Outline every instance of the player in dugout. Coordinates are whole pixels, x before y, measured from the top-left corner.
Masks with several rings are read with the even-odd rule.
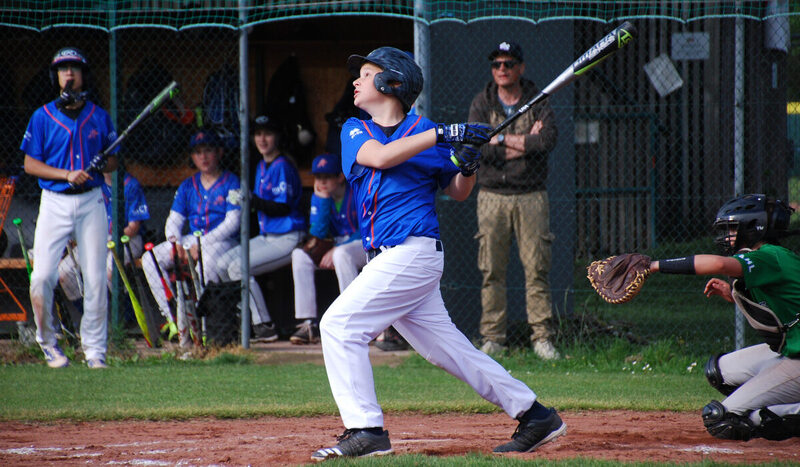
[[[717,438],[747,441],[752,438],[779,440],[800,436],[800,324],[800,256],[778,244],[779,239],[792,233],[788,229],[792,209],[782,201],[759,194],[746,194],[726,202],[719,210],[713,225],[717,243],[728,256],[698,255],[650,262],[650,271],[676,274],[725,275],[733,279],[732,283],[719,278],[710,278],[703,291],[707,297],[718,296],[736,305],[765,342],[727,353],[712,356],[704,367],[710,385],[727,397],[721,402],[713,400],[702,409],[702,420],[708,432]]]
[[[322,317],[320,327],[324,359],[331,389],[346,429],[336,445],[313,452],[312,460],[321,461],[333,458],[385,455],[393,451],[375,391],[369,356],[369,342],[391,324],[421,356],[470,385],[480,395],[520,422],[511,441],[495,448],[495,452],[528,452],[566,433],[566,426],[554,409],[542,406],[534,392],[470,342],[451,320],[440,293],[444,255],[435,208],[435,195],[439,189],[455,200],[464,201],[473,190],[480,153],[476,147],[488,142],[489,127],[473,124],[437,124],[424,117],[407,113],[423,88],[423,72],[407,53],[391,47],[380,47],[366,56],[350,55],[347,64],[355,79],[354,104],[372,116],[372,120],[348,119],[341,131],[343,171],[355,195],[363,246],[367,251],[368,263],[352,283],[338,297]]]

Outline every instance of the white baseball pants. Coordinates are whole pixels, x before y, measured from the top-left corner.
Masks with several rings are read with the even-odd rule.
[[[383,426],[383,415],[375,393],[368,343],[391,325],[427,360],[468,384],[483,398],[501,407],[509,416],[516,418],[531,407],[536,398],[535,393],[522,382],[514,378],[500,365],[475,347],[453,324],[444,305],[440,291],[440,280],[444,263],[443,252],[436,250],[436,239],[410,236],[403,244],[384,251],[367,264],[356,278],[340,295],[322,317],[320,327],[323,351],[328,378],[345,427],[349,429]]]
[[[251,320],[254,325],[271,322],[271,320],[262,292],[254,276],[275,270],[286,265],[291,262],[291,253],[301,240],[302,232],[294,231],[283,234],[274,234],[260,235],[250,239],[249,244],[249,258],[251,275],[249,279],[250,289],[250,300]],[[222,274],[226,276],[226,280],[241,281],[241,246],[236,246],[224,254],[220,261],[223,266]]]
[[[42,346],[54,346],[57,342],[51,315],[54,289],[58,279],[58,264],[69,239],[74,238],[82,247],[82,253],[79,259],[84,281],[84,311],[80,327],[81,343],[86,359],[102,359],[106,356],[108,327],[107,314],[108,305],[105,274],[107,226],[106,212],[100,187],[83,193],[72,195],[61,194],[47,190],[42,191],[33,247],[34,267],[31,277],[30,295],[37,329],[37,342]]]
[[[292,252],[292,267],[295,303],[295,318],[301,320],[317,318],[316,287],[314,277],[315,270],[319,269],[313,262],[310,256],[301,248],[295,248]],[[334,268],[338,281],[340,294],[355,279],[359,272],[366,264],[366,256],[360,239],[335,246],[332,251]]]

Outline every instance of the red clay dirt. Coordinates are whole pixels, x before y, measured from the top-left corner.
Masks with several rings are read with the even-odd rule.
[[[316,449],[335,444],[335,436],[343,430],[338,416],[299,418],[266,418],[237,420],[199,419],[184,421],[140,421],[32,423],[7,422],[0,425],[0,466],[82,465],[298,465],[310,463],[310,454]],[[532,453],[510,455],[522,459],[563,459],[576,457],[622,461],[664,461],[688,463],[704,460],[737,463],[756,463],[773,461],[800,462],[800,438],[777,442],[760,439],[744,442],[717,440],[706,433],[698,413],[611,411],[565,412],[560,414],[568,426],[568,434]],[[386,414],[386,427],[390,432],[394,451],[398,454],[416,453],[432,456],[456,456],[471,453],[490,454],[493,447],[506,441],[514,430],[515,423],[503,414],[455,415]]]

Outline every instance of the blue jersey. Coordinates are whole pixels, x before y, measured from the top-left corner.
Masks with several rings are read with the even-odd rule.
[[[224,171],[212,186],[206,191],[200,180],[200,172],[182,182],[175,195],[171,210],[180,214],[189,220],[190,233],[199,229],[205,235],[217,227],[225,218],[228,211],[241,209],[239,206],[228,203],[226,198],[229,191],[240,188],[240,183],[237,176],[228,171]],[[238,238],[238,232],[232,238]]]
[[[346,240],[339,243],[345,243],[358,238],[360,234],[358,227],[358,217],[353,192],[347,184],[345,194],[338,209],[335,201],[331,198],[321,198],[316,195],[312,195],[310,213],[310,234],[322,238],[347,236]]]
[[[273,217],[259,211],[258,215],[260,234],[281,234],[305,229],[305,220],[299,209],[302,187],[297,169],[285,156],[280,155],[268,164],[262,159],[257,166],[254,193],[258,197],[265,200],[289,205],[291,211],[288,215],[280,217]]]
[[[148,206],[140,182],[130,175],[126,173],[124,177],[124,199],[125,203],[123,225],[123,229],[129,222],[136,221],[143,221],[150,218]],[[106,209],[109,229],[108,230],[109,236],[112,232],[112,197],[111,186],[104,183],[101,186]]]
[[[94,157],[118,138],[108,113],[94,103],[87,101],[76,120],[72,120],[58,109],[53,101],[37,109],[33,114],[28,124],[20,149],[26,154],[53,167],[72,171],[85,169]],[[40,179],[39,187],[53,191],[61,192],[70,188],[69,182],[62,180]],[[92,171],[91,178],[82,187],[92,188],[104,184],[103,175]],[[112,153],[118,151],[118,146]]]
[[[375,139],[384,145],[406,136],[421,133],[436,126],[433,122],[421,116],[407,116],[389,138],[374,122],[350,118],[343,126],[341,134],[343,172],[353,188],[359,214],[361,235],[365,249],[398,245],[410,236],[439,238],[438,220],[435,210],[435,195],[438,189],[447,187],[459,170],[449,159],[449,145],[436,145],[423,151],[397,166],[387,169],[379,169],[364,167],[356,162],[357,153],[363,144],[370,139]]]

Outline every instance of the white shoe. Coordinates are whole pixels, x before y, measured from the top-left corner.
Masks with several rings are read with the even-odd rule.
[[[554,360],[562,358],[560,354],[548,339],[539,339],[534,344],[534,351],[538,357],[544,360]]]
[[[488,340],[480,347],[481,351],[489,355],[501,353],[506,350],[506,346],[500,344],[494,341]]]
[[[100,358],[92,358],[94,359],[89,359],[87,360],[87,364],[88,368],[93,369],[104,369],[108,368],[108,367],[104,359]]]
[[[51,368],[63,368],[69,366],[69,359],[65,356],[63,352],[58,345],[53,346],[42,346],[41,348],[48,366]]]

